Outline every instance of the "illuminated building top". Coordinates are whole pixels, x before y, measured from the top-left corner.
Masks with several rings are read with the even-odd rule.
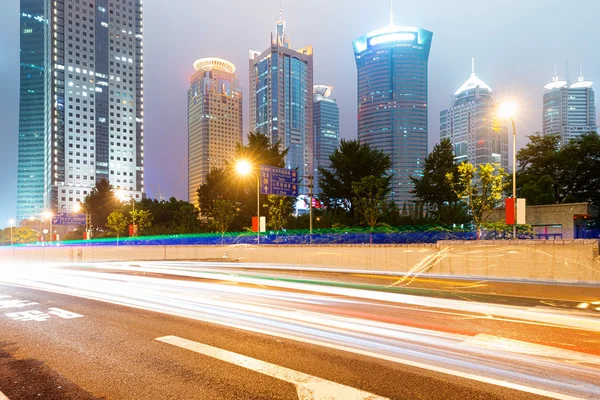
[[[492,91],[492,89],[480,79],[476,75],[474,69],[474,59],[472,59],[472,72],[470,78],[453,94],[457,95],[466,91],[474,89],[478,87],[485,90]]]
[[[236,69],[234,64],[226,60],[220,58],[212,57],[208,57],[194,61],[194,68],[198,71],[205,71],[216,70],[223,71],[229,73],[234,73]]]

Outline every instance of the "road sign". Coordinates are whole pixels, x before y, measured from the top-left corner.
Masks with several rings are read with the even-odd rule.
[[[52,219],[52,224],[54,225],[77,226],[75,225],[82,226],[86,226],[86,215],[84,214],[59,213],[54,215]]]
[[[298,197],[298,172],[293,170],[263,165],[260,166],[261,176],[261,194],[269,194],[292,197]]]

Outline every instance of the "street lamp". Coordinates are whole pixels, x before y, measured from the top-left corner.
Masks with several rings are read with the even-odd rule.
[[[132,236],[135,236],[136,231],[135,218],[135,199],[132,195],[128,195],[125,191],[121,190],[120,190],[116,192],[116,194],[118,199],[123,202],[129,202],[129,200],[132,200],[133,211],[131,215],[132,217]]]
[[[88,211],[84,209],[83,208],[81,203],[79,202],[77,202],[74,206],[73,208],[75,213],[79,213],[82,211],[84,211],[86,219],[85,222],[85,235],[84,239],[87,239],[89,234],[88,229],[88,217],[89,219]]]
[[[11,219],[10,221],[9,219],[9,222],[11,230],[11,246],[12,248],[14,243],[13,240],[13,230],[15,223],[15,221]]]
[[[53,217],[53,213],[51,211],[47,211],[43,213],[42,216],[45,219],[49,219],[50,229],[50,238],[49,242],[52,243],[53,239],[53,220],[52,222]]]
[[[513,188],[512,194],[513,200],[513,214],[515,218],[513,225],[513,239],[517,240],[516,213],[516,208],[517,204],[516,197],[516,134],[516,128],[515,123],[513,118],[516,112],[517,107],[515,103],[511,102],[506,102],[501,104],[498,108],[498,115],[502,118],[508,118],[511,122],[513,130],[513,180],[512,184]]]
[[[249,161],[245,160],[240,160],[236,162],[235,167],[236,172],[241,176],[247,176],[253,173],[253,171],[256,176],[257,180],[257,244],[260,244],[260,175],[253,168]]]

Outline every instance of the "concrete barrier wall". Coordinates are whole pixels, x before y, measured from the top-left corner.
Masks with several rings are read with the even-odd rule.
[[[498,278],[574,282],[600,282],[600,260],[597,240],[545,241],[443,241],[433,245],[326,245],[304,246],[166,246],[64,247],[0,248],[0,263],[11,261],[22,262],[43,262],[78,263],[116,261],[185,260],[220,261],[235,261],[260,264],[283,264],[301,267],[362,270],[422,274],[433,274]]]

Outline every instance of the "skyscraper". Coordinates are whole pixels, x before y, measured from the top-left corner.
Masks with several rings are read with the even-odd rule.
[[[333,89],[332,85],[325,85],[319,84],[313,86],[313,100],[314,128],[315,148],[314,152],[315,156],[314,193],[321,193],[318,184],[319,175],[318,168],[330,168],[331,164],[329,157],[339,146],[340,139],[339,132],[339,109],[336,100],[330,97]]]
[[[197,188],[204,182],[206,176],[212,169],[224,167],[226,162],[233,158],[237,145],[242,143],[243,122],[242,109],[242,92],[234,73],[236,68],[231,62],[218,58],[204,58],[196,61],[193,65],[197,72],[190,78],[190,87],[188,91],[188,196],[191,203],[198,206]]]
[[[400,206],[406,202],[413,201],[411,177],[422,177],[424,159],[427,155],[428,137],[428,60],[433,33],[429,31],[412,27],[404,27],[392,25],[371,32],[355,40],[353,44],[358,73],[357,78],[358,112],[358,138],[361,143],[367,143],[373,148],[381,150],[392,157],[392,169],[388,172],[393,175],[390,197]]]
[[[454,146],[455,159],[457,163],[467,161],[474,165],[491,164],[508,170],[508,130],[506,124],[502,124],[495,116],[497,105],[494,100],[492,89],[475,75],[473,60],[471,77],[453,94],[451,108],[444,110],[440,113],[440,133],[441,139],[448,138]]]
[[[312,97],[313,77],[313,54],[312,45],[296,50],[292,49],[285,31],[285,21],[280,13],[275,34],[271,34],[271,43],[269,48],[261,53],[254,51],[250,51],[249,67],[250,71],[250,129],[270,136],[272,143],[280,141],[282,148],[290,148],[285,160],[285,168],[297,168],[301,178],[312,174],[314,170],[313,107]],[[307,193],[306,188],[301,188],[300,193]]]
[[[45,210],[44,196],[45,168],[45,128],[46,116],[44,112],[48,90],[45,83],[47,78],[46,69],[48,65],[46,43],[48,25],[46,3],[38,0],[21,0],[20,7],[20,91],[19,114],[19,133],[17,193],[17,217],[19,221],[29,217],[38,215]]]
[[[142,0],[67,0],[61,1],[39,0],[21,0],[21,97],[19,137],[18,192],[17,216],[20,220],[37,215],[43,209],[59,212],[72,212],[76,203],[83,200],[91,191],[97,180],[105,178],[117,189],[134,198],[141,199],[144,191],[143,134],[143,31]]]
[[[582,71],[576,83],[571,84],[566,80],[560,80],[555,70],[555,74],[552,81],[544,86],[546,90],[543,99],[543,135],[556,134],[560,135],[562,144],[566,144],[571,139],[587,132],[593,131],[597,131],[596,119],[595,96],[594,91],[592,88],[593,82],[585,80]]]

